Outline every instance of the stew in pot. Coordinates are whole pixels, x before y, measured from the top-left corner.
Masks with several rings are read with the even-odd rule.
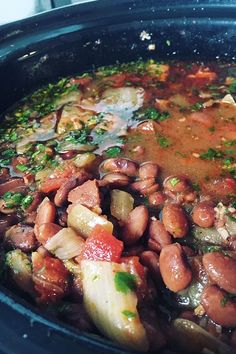
[[[164,347],[177,353],[233,353],[236,345],[236,104],[234,98],[236,94],[236,64],[216,62],[163,62],[139,60],[135,62],[99,68],[88,73],[60,80],[38,90],[15,105],[4,116],[0,131],[0,219],[2,283],[13,289],[46,312],[84,331],[98,333],[130,349],[155,352]]]

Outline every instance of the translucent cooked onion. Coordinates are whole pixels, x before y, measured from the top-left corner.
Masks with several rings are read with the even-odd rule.
[[[121,111],[129,112],[130,111],[134,111],[140,108],[143,104],[144,96],[144,92],[143,88],[139,87],[135,88],[136,87],[123,87],[119,88],[109,88],[103,92],[102,99],[100,103],[104,108],[104,111],[110,112]]]
[[[207,349],[211,351],[216,354],[234,354],[234,349],[230,347],[226,344],[219,340],[201,327],[193,322],[185,319],[177,318],[172,322],[173,338],[174,342],[185,352],[198,354],[203,352],[204,349]]]
[[[210,243],[216,245],[222,245],[226,242],[224,240],[218,231],[214,228],[208,228],[196,227],[193,229],[193,233],[194,237],[195,238],[199,241],[203,242],[204,243]]]
[[[124,221],[132,210],[133,210],[134,200],[130,193],[116,189],[115,189],[111,191],[111,203],[110,207],[111,213],[115,218],[121,221]]]
[[[82,277],[84,296],[84,302],[86,310],[98,329],[108,337],[113,340],[129,348],[141,351],[148,351],[148,342],[145,330],[140,320],[137,308],[137,294],[132,290],[122,291],[118,289],[115,280],[115,276],[117,273],[128,274],[129,268],[127,264],[119,264],[111,262],[84,260],[81,263]]]
[[[112,233],[113,230],[113,226],[111,222],[110,222],[105,218],[96,214],[89,209],[79,204],[75,204],[71,206],[70,205],[68,212],[68,222],[67,220],[68,225],[78,232],[82,237],[86,238],[90,236],[93,229],[96,225],[100,225],[109,232]]]
[[[79,255],[83,247],[84,242],[83,238],[78,235],[73,229],[69,228],[63,228],[63,229],[58,232],[58,233],[48,240],[44,246],[47,250],[54,254],[58,258],[63,260],[67,260]]]

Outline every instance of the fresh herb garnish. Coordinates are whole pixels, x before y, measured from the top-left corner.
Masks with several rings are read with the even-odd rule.
[[[198,102],[194,104],[189,107],[192,112],[198,111],[202,109],[203,107],[203,103],[199,102]]]
[[[114,157],[118,156],[121,152],[121,148],[119,147],[112,147],[106,150],[106,154],[110,157]]]
[[[155,121],[159,121],[160,122],[165,120],[169,118],[170,116],[169,112],[166,111],[162,112],[161,112],[156,109],[152,107],[150,107],[146,109],[141,115],[142,116],[146,119],[150,119]]]
[[[231,84],[230,84],[229,88],[229,92],[233,94],[236,93],[236,80],[235,78]]]
[[[22,172],[24,172],[28,170],[28,167],[26,165],[22,164],[18,164],[17,166],[16,164],[16,169]]]
[[[221,300],[220,303],[222,307],[225,307],[227,303],[230,299],[235,299],[236,297],[236,295],[228,293],[227,292]]]
[[[137,317],[136,316],[136,314],[135,313],[128,310],[124,310],[123,312],[122,310],[122,314],[126,317],[130,319]]]
[[[198,183],[194,183],[193,181],[192,186],[192,188],[196,191],[200,191],[201,189],[199,184]]]
[[[180,184],[180,180],[178,178],[174,177],[170,179],[170,183],[173,187],[177,185],[179,182]]]
[[[215,130],[216,130],[214,126],[211,127],[207,129],[211,132],[215,132]]]
[[[206,253],[217,252],[222,252],[222,248],[219,246],[207,245],[203,245],[201,249],[204,254]]]
[[[116,272],[114,279],[116,291],[124,293],[126,294],[130,291],[134,291],[136,288],[136,278],[134,275],[127,272]]]
[[[33,201],[34,200],[33,196],[29,195],[27,196],[25,196],[21,201],[21,206],[23,209],[27,209]]]
[[[160,146],[164,148],[166,148],[170,146],[171,144],[171,143],[168,138],[165,137],[159,134],[157,136],[157,140]]]
[[[224,157],[224,153],[218,150],[212,149],[214,148],[209,148],[207,152],[203,153],[200,154],[200,158],[203,159],[210,160],[214,160],[216,158],[220,158]]]
[[[24,209],[28,209],[26,208],[31,204],[33,200],[33,196],[29,195],[28,196],[24,196],[24,194],[17,192],[19,193],[10,192],[6,192],[2,197],[6,204],[6,207],[10,209],[16,207],[20,207]]]

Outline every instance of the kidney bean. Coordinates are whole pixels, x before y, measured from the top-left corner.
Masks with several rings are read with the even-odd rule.
[[[160,186],[156,183],[154,178],[148,178],[148,179],[136,181],[131,185],[132,189],[139,192],[140,194],[145,195],[151,194],[157,191],[159,187]]]
[[[212,281],[225,290],[231,293],[236,294],[236,261],[229,257],[219,252],[212,252],[204,254],[203,259],[203,264],[208,275]]]
[[[150,272],[153,281],[157,282],[161,279],[159,263],[159,258],[158,254],[152,251],[145,251],[140,254],[140,262],[146,267],[147,267]]]
[[[169,233],[165,228],[163,223],[159,220],[152,220],[150,221],[149,230],[149,237],[148,244],[149,248],[157,252],[160,252],[163,247],[172,243],[172,239],[170,234]]]
[[[56,224],[52,223],[43,223],[45,224],[41,224],[38,228],[38,231],[37,238],[40,243],[44,244],[52,237],[62,229],[62,227]]]
[[[152,207],[163,205],[165,201],[166,198],[164,194],[163,193],[158,191],[159,192],[155,192],[149,195],[149,198],[148,198],[150,206],[154,206]]]
[[[102,178],[103,179],[98,181],[98,185],[101,187],[108,186],[108,185],[116,187],[125,186],[129,184],[130,183],[130,179],[127,175],[120,173],[110,173],[108,174],[107,174]]]
[[[42,201],[42,194],[39,192],[33,192],[28,194],[33,197],[33,199],[31,203],[26,209],[27,212],[30,213],[36,210],[37,210],[38,207]]]
[[[191,257],[195,255],[194,251],[188,246],[182,246],[183,250],[186,255],[186,256]]]
[[[14,215],[1,215],[0,220],[0,236],[4,235],[6,230],[9,226],[11,226],[18,222],[18,220],[17,215],[13,214]]]
[[[203,183],[202,188],[203,186],[203,192],[207,193],[209,195],[214,199],[212,200],[219,200],[223,202],[228,200],[230,195],[233,195],[232,196],[236,194],[236,181],[232,178],[226,177],[226,178],[214,180],[206,181],[208,182]]]
[[[6,232],[4,240],[4,245],[8,248],[13,249],[18,248],[22,250],[24,252],[29,252],[35,250],[38,244],[37,240],[34,234],[34,230],[33,227],[19,223],[19,224],[13,226],[9,229]]]
[[[118,173],[122,173],[129,176],[135,176],[137,173],[137,167],[136,163],[130,160],[123,158],[111,158],[104,161],[101,167],[103,171],[107,172]]]
[[[185,237],[188,232],[189,227],[187,218],[184,212],[184,211],[179,205],[175,204],[166,204],[162,210],[162,219],[166,230],[175,238],[180,238]]]
[[[25,192],[26,188],[24,181],[22,178],[12,178],[7,181],[1,184],[0,185],[0,195],[2,195],[7,192]]]
[[[159,169],[159,166],[156,164],[152,162],[147,162],[141,165],[140,165],[138,173],[141,180],[147,179],[150,178],[157,178]]]
[[[199,203],[193,208],[192,215],[192,216],[194,223],[201,227],[205,227],[208,228],[214,225],[215,216],[214,205],[209,202],[203,201]]]
[[[236,327],[236,304],[233,300],[228,297],[226,292],[220,289],[215,285],[210,285],[205,288],[202,294],[201,299],[201,303],[206,313],[213,321],[222,326],[227,327]]]
[[[185,177],[180,176],[170,176],[166,178],[163,183],[164,189],[176,193],[178,193],[186,191],[189,187],[189,186]]]
[[[68,195],[71,190],[76,187],[77,183],[77,182],[76,178],[73,177],[68,179],[63,183],[62,183],[61,187],[58,189],[54,198],[54,202],[56,206],[61,207],[67,200]]]
[[[53,223],[55,219],[56,215],[56,209],[54,204],[50,201],[48,197],[45,197],[41,204],[39,206],[37,210],[37,215],[35,220],[35,224],[34,231],[37,238],[38,236],[38,229],[40,225],[47,223]]]
[[[160,269],[161,275],[165,284],[171,291],[176,292],[180,291],[186,288],[190,283],[192,279],[192,273],[188,264],[185,259],[183,250],[181,246],[177,243],[169,245],[162,248],[159,261],[160,263]]]
[[[137,242],[144,233],[148,223],[148,212],[147,208],[143,205],[140,205],[132,210],[129,215],[127,219],[125,221],[122,230],[122,239],[125,243],[127,245],[131,245]]]

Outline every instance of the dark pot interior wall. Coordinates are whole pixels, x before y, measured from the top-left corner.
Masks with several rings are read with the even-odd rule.
[[[222,1],[166,1],[162,0],[134,1],[114,1],[106,0],[67,7],[13,24],[3,26],[0,35],[0,76],[5,85],[0,88],[5,97],[0,103],[0,111],[4,110],[25,94],[44,83],[54,80],[59,76],[68,75],[90,69],[94,66],[116,63],[117,59],[122,62],[142,58],[193,59],[219,58],[228,59],[236,57],[236,40],[235,23],[233,17],[236,11],[232,1],[225,1],[222,7]],[[155,44],[155,49],[150,51],[150,44]]]
[[[56,79],[60,76],[88,70],[95,66],[115,63],[118,60],[122,62],[142,58],[173,59],[220,59],[235,60],[236,54],[236,1],[207,1],[149,0],[143,1],[107,0],[64,8],[22,21],[0,27],[0,77],[1,81],[0,92],[1,96],[0,107],[0,113],[26,94],[43,84]],[[101,339],[96,346],[94,338],[76,332],[68,327],[52,321],[38,313],[32,312],[32,308],[4,289],[0,289],[0,332],[5,341],[0,340],[0,353],[8,353],[25,354],[27,350],[35,354],[57,353],[110,354],[121,354],[128,353]],[[156,49],[150,51],[154,44]]]

